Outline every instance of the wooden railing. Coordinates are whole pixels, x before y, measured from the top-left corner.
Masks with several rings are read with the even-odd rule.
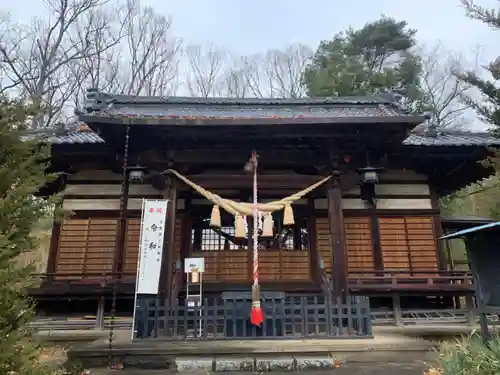
[[[473,278],[471,273],[467,271],[443,271],[425,270],[412,272],[412,275],[408,274],[408,270],[394,270],[372,271],[365,271],[349,272],[348,279],[348,286],[351,291],[390,290],[441,290],[446,291],[473,290]],[[373,273],[370,276],[369,272]]]
[[[35,273],[30,275],[30,277],[35,283],[52,282],[64,283],[81,284],[98,284],[103,286],[114,283],[116,281],[135,282],[136,272],[87,272],[77,271],[75,272],[67,272],[45,273]]]

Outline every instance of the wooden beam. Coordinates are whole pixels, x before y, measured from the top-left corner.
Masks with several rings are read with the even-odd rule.
[[[186,149],[180,150],[175,152],[174,159],[176,163],[189,165],[194,164],[232,164],[242,167],[248,158],[248,152],[242,149],[230,149],[216,150],[212,149],[208,150]],[[273,165],[287,165],[291,166],[300,165],[310,165],[312,161],[327,161],[325,157],[321,152],[305,150],[289,150],[273,151],[263,151],[259,152],[262,162],[262,167]]]
[[[252,186],[252,177],[243,173],[243,169],[241,174],[208,174],[192,175],[186,176],[191,180],[197,184],[208,190],[216,188],[233,189],[244,189]],[[259,189],[272,189],[276,190],[281,189],[303,189],[317,182],[323,178],[323,176],[294,174],[263,174],[259,176]]]
[[[347,292],[347,264],[345,244],[344,222],[343,217],[341,189],[339,184],[333,180],[328,191],[328,213],[332,246],[332,280],[334,284],[334,296],[336,299],[343,298]]]

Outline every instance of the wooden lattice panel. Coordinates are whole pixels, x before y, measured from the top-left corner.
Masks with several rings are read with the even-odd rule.
[[[405,219],[403,216],[398,218],[379,218],[380,238],[381,249],[383,261],[384,269],[388,271],[393,270],[410,270],[410,261],[407,242]]]
[[[245,250],[230,250],[228,251],[211,251],[195,252],[191,254],[191,257],[203,257],[205,260],[205,271],[203,275],[203,282],[245,282],[249,281],[249,263],[248,252]]]
[[[282,267],[280,259],[280,251],[264,250],[259,252],[259,282],[276,282],[280,281],[281,277],[281,273]]]
[[[114,253],[115,247],[117,223],[117,219],[67,219],[62,221],[56,264],[56,273],[65,275],[58,276],[59,279],[79,279],[83,278],[100,279],[104,277],[95,274],[110,272],[112,270]]]
[[[77,276],[69,275],[71,273],[82,273],[84,270],[84,265],[87,246],[87,238],[89,221],[87,220],[67,219],[62,221],[59,239],[59,244],[56,263],[56,273],[63,274],[67,273],[68,275],[64,275],[58,276],[58,279],[80,279],[81,275]]]
[[[358,272],[363,271],[368,271],[367,274],[371,271],[375,270],[373,254],[373,243],[371,221],[370,217],[344,217],[345,239],[346,252],[348,271],[354,271]]]
[[[379,218],[381,246],[384,266],[384,270],[388,271],[393,270],[424,271],[428,270],[432,271],[437,270],[437,247],[433,219],[432,217],[394,217],[390,218]],[[403,274],[400,276],[407,276],[407,274]]]
[[[291,251],[281,250],[281,257],[280,261],[281,267],[281,281],[307,281],[311,279],[310,259],[310,255],[309,251],[303,251],[297,250]]]
[[[87,244],[87,253],[85,263],[85,272],[92,273],[107,273],[112,272],[114,257],[116,246],[117,226],[118,220],[114,219],[89,219],[89,228]]]
[[[331,273],[332,248],[330,230],[329,222],[327,217],[317,217],[316,220],[316,243],[318,254],[323,260],[325,267],[327,273]]]
[[[125,244],[125,248],[123,270],[128,278],[135,278],[135,274],[137,271],[137,265],[138,259],[141,223],[141,219],[137,218],[132,218],[127,220]],[[182,216],[177,215],[175,220],[174,237],[174,252],[173,261],[180,259],[181,238],[182,224]]]
[[[438,254],[433,217],[406,217],[406,227],[409,249],[411,256],[412,271],[437,271],[438,267]]]
[[[127,220],[125,242],[125,247],[123,268],[123,272],[126,273],[126,278],[136,278],[137,266],[139,250],[140,235],[141,225],[141,220],[138,218],[129,218]]]

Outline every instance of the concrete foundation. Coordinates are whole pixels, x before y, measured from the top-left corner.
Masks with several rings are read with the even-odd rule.
[[[88,345],[74,347],[69,354],[71,359],[79,361],[87,368],[107,367],[110,356],[114,363],[122,363],[125,369],[160,369],[181,372],[232,372],[236,371],[257,372],[277,371],[281,372],[319,370],[333,370],[336,360],[343,364],[381,364],[391,362],[401,363],[425,361],[432,361],[434,353],[432,352],[433,344],[425,340],[405,337],[400,335],[378,335],[372,339],[251,340],[240,341],[234,340],[208,341],[180,341],[176,342],[152,339],[131,342],[129,331],[117,331],[113,340],[111,353],[109,349],[109,341],[105,337]]]

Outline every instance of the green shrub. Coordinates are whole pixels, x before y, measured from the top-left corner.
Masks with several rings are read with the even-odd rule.
[[[469,337],[465,337],[453,343],[443,343],[439,350],[439,355],[437,361],[439,370],[442,375],[500,375],[500,337],[496,334],[486,345],[479,334],[475,333]]]

